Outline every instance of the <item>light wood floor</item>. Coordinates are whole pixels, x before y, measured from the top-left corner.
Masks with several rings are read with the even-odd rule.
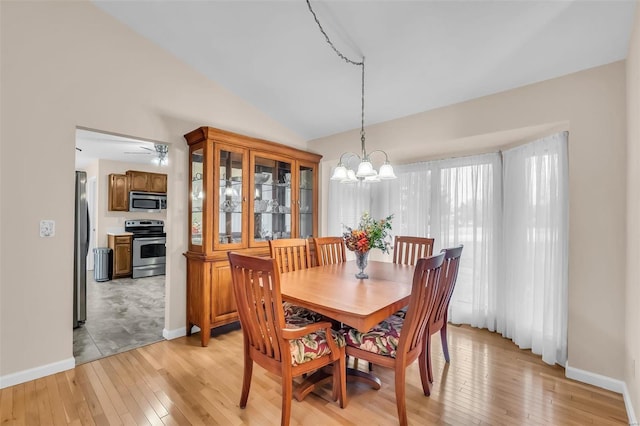
[[[0,425],[18,425],[167,424],[274,425],[279,423],[281,398],[279,378],[256,366],[247,408],[238,408],[242,374],[242,331],[236,330],[212,339],[208,348],[200,348],[198,335],[158,343],[81,365],[72,370],[4,389],[0,392]],[[519,350],[512,342],[492,333],[467,327],[450,327],[451,365],[444,364],[438,335],[434,337],[434,384],[430,398],[422,395],[417,364],[409,367],[406,387],[409,422],[413,425],[449,424],[454,425],[490,424],[499,425],[547,424],[552,425],[627,425],[626,412],[621,395],[566,379],[563,368],[548,366],[528,351]],[[302,402],[293,401],[292,425],[397,425],[393,376],[391,371],[373,367],[383,382],[382,390],[376,391],[357,383],[348,383],[348,406],[342,410],[332,401],[327,388],[309,396]]]

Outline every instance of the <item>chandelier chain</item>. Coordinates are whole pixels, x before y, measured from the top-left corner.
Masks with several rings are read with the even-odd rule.
[[[316,23],[318,25],[319,29],[324,36],[326,41],[337,55],[339,57],[348,63],[362,68],[361,91],[361,144],[363,159],[366,158],[365,142],[364,119],[364,92],[365,70],[365,59],[364,55],[361,62],[357,62],[350,59],[340,52],[335,46],[327,34],[319,21],[316,14],[311,7],[310,0],[306,0],[309,10],[313,16]]]

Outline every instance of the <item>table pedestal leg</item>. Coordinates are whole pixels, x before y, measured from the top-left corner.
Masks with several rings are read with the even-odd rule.
[[[332,380],[332,371],[331,367],[326,367],[315,372],[304,380],[301,384],[297,386],[294,392],[294,396],[297,401],[302,401],[306,396],[317,388],[322,386],[329,381]],[[371,373],[352,368],[347,368],[347,382],[358,382],[370,385],[375,390],[379,390],[381,387],[381,383],[380,379]]]

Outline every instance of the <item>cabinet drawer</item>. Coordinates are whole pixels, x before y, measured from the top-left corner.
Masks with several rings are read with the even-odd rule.
[[[115,244],[130,244],[131,242],[131,237],[129,236],[115,236]]]

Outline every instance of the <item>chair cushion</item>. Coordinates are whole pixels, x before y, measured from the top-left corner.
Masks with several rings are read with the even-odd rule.
[[[406,317],[407,307],[406,307],[394,313],[394,315],[399,317],[403,319]]]
[[[293,304],[289,302],[283,302],[284,314],[285,318],[285,322],[287,322],[287,318],[291,317],[306,318],[314,322],[318,322],[326,320],[326,318],[320,314],[302,307]]]
[[[363,350],[385,356],[395,358],[401,332],[404,320],[396,315],[392,315],[365,333],[361,333],[356,329],[349,327],[344,327],[339,332],[344,335],[347,345]]]
[[[321,357],[330,354],[331,351],[326,339],[324,331],[317,331],[306,335],[298,339],[290,340],[291,360],[293,366],[298,365]],[[292,316],[286,320],[287,327],[294,328],[302,327],[314,322],[304,318]],[[344,347],[346,343],[343,335],[331,329],[333,339],[338,347]]]

